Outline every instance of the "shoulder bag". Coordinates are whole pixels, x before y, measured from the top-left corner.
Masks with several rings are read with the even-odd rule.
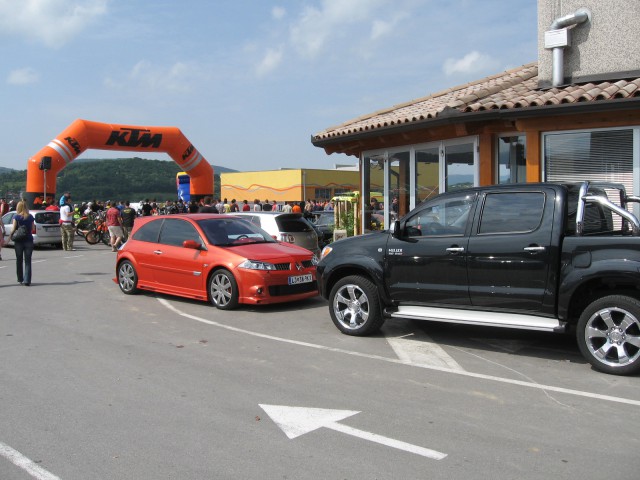
[[[11,233],[11,237],[10,237],[13,242],[20,242],[24,241],[27,237],[28,233],[25,225],[20,225]]]

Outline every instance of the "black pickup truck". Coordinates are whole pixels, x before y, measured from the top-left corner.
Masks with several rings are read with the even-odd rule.
[[[329,300],[330,315],[337,328],[348,335],[367,335],[379,330],[386,318],[393,317],[556,332],[575,331],[580,351],[595,369],[611,374],[628,375],[640,371],[640,222],[629,210],[640,198],[627,195],[620,184],[583,182],[575,184],[531,183],[472,188],[439,195],[424,202],[391,226],[391,230],[337,241],[325,247],[316,271],[321,296]]]

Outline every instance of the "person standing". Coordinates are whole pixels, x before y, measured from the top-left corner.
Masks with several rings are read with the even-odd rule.
[[[60,222],[62,242],[62,246],[65,251],[71,251],[75,250],[73,246],[75,234],[75,229],[73,223],[73,210],[70,201],[71,197],[68,192],[60,199],[65,201],[60,208]]]
[[[13,218],[13,232],[20,226],[24,225],[27,232],[27,237],[20,241],[14,241],[14,249],[16,256],[16,266],[17,282],[25,286],[30,286],[32,278],[32,264],[31,262],[34,245],[32,232],[34,221],[34,217],[30,214],[24,201],[19,201],[16,207],[16,214]]]
[[[203,205],[199,207],[198,213],[219,213],[216,206],[211,205],[212,201],[211,197],[207,196],[205,196],[203,200]]]
[[[287,201],[285,201],[282,210],[285,213],[292,213],[293,209],[289,202]]]
[[[64,205],[70,203],[70,201],[71,197],[70,192],[65,192],[60,198],[59,202],[59,206],[60,208]]]
[[[5,198],[1,198],[0,201],[0,216],[4,216],[5,214],[9,212],[9,204],[6,202]]]
[[[122,224],[124,237],[123,238],[125,242],[127,241],[134,225],[134,222],[137,215],[134,209],[130,207],[130,203],[127,199],[124,203],[124,207],[121,211]]]
[[[1,253],[2,246],[4,245],[4,236],[6,232],[5,231],[4,224],[1,220],[0,223],[0,261],[2,260]]]
[[[110,241],[113,253],[116,252],[118,247],[121,245],[123,237],[122,219],[119,211],[114,205],[108,202],[107,206],[109,207],[106,213],[106,224],[108,228],[110,235]]]
[[[152,208],[148,198],[146,199],[143,204],[142,207],[142,216],[151,216],[152,212]]]

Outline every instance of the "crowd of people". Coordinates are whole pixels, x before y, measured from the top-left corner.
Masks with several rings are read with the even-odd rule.
[[[202,199],[197,205],[197,210],[189,208],[189,211],[183,213],[218,213],[222,214],[226,213],[254,211],[276,211],[286,213],[310,213],[314,211],[327,210],[333,211],[334,207],[333,201],[318,201],[311,199],[301,202],[286,201],[279,203],[275,200],[271,201],[267,199],[263,202],[256,198],[251,205],[246,199],[239,203],[234,198],[229,202],[227,198],[214,198],[207,196]]]
[[[136,216],[143,216],[164,214],[193,213],[207,212],[212,213],[229,213],[241,211],[277,211],[287,213],[310,213],[316,211],[334,211],[334,202],[330,200],[321,200],[309,199],[305,202],[287,201],[281,202],[275,201],[254,199],[251,203],[247,200],[239,202],[235,199],[215,198],[208,196],[198,201],[168,200],[161,202],[147,199],[136,204],[135,209]],[[127,201],[93,201],[71,204],[71,197],[69,192],[65,192],[58,203],[48,205],[45,201],[39,205],[38,209],[49,210],[60,210],[67,203],[73,214],[87,215],[93,213],[105,212],[113,205],[121,212],[132,204]],[[18,200],[12,200],[8,203],[3,197],[0,201],[0,215],[16,210]]]

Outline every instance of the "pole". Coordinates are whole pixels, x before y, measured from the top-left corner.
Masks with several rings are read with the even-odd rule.
[[[303,168],[302,172],[303,186],[302,197],[302,201],[305,202],[306,202],[307,197],[306,196],[306,172]]]

